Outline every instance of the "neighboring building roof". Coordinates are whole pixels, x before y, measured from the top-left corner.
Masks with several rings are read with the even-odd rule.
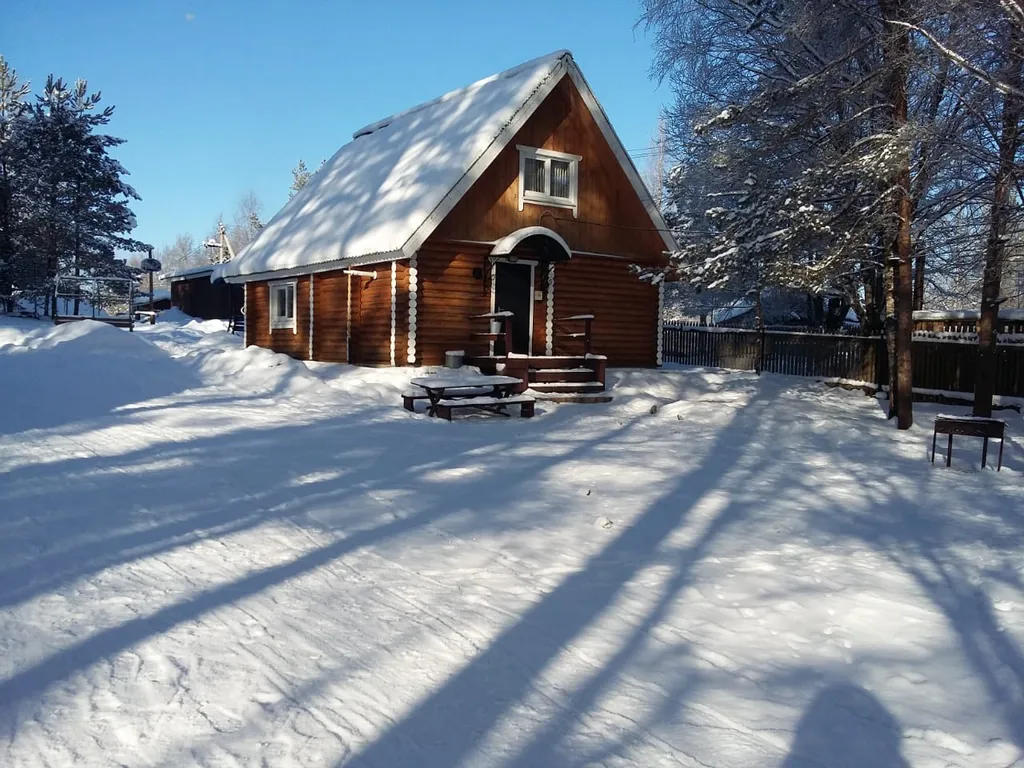
[[[160,274],[159,279],[169,281],[182,280],[207,275],[211,275],[219,265],[211,264],[197,266],[170,271]]]
[[[913,312],[913,319],[924,321],[967,320],[976,321],[980,319],[980,310],[918,310]],[[1024,309],[1000,308],[998,315],[999,319],[1013,321],[1024,321]]]
[[[171,292],[167,289],[162,289],[158,288],[153,290],[153,299],[155,303],[164,300],[171,301]],[[134,296],[134,302],[135,306],[142,305],[150,304],[150,296],[148,292],[137,292]]]
[[[298,274],[411,256],[499,153],[566,73],[571,77],[661,234],[668,251],[677,248],[637,171],[568,51],[558,51],[485,79],[360,129],[264,227],[256,239],[230,262],[219,266],[214,277],[241,278],[277,271]]]

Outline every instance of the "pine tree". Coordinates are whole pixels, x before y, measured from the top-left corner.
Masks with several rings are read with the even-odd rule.
[[[289,198],[293,196],[307,184],[312,176],[312,174],[307,168],[303,160],[300,158],[296,166],[292,171],[293,179],[292,183],[289,189]]]
[[[148,246],[128,236],[137,224],[129,205],[140,196],[122,179],[128,172],[107,152],[124,141],[96,131],[110,122],[114,107],[99,108],[100,93],[89,94],[86,81],[78,81],[72,87],[51,75],[36,103],[31,107],[25,127],[26,142],[31,160],[37,171],[26,186],[26,196],[34,203],[26,219],[27,234],[23,261],[32,268],[26,279],[36,282],[43,276],[48,285],[58,273],[70,272],[76,275],[109,276],[129,276],[130,270],[124,262],[114,258],[117,251],[142,251]]]
[[[28,83],[20,83],[17,74],[8,64],[0,55],[0,309],[12,310],[8,298],[13,293],[16,249],[16,229],[19,218],[18,208],[21,201],[17,186],[27,173],[24,150],[21,133],[21,120],[26,107],[24,99],[31,92]]]

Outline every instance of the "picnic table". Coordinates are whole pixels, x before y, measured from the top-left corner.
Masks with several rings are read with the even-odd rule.
[[[515,396],[515,391],[523,382],[522,378],[510,376],[448,373],[412,379],[411,384],[423,390],[429,402],[428,416],[442,415],[450,420],[452,408],[465,407],[473,408],[507,416],[505,407],[512,404],[520,404],[524,416],[532,415],[533,398]],[[413,410],[412,403],[417,397],[413,395],[405,395],[405,409]]]

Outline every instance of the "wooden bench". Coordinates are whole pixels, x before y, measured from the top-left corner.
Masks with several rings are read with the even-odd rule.
[[[437,415],[450,421],[454,410],[462,408],[473,408],[490,412],[498,415],[509,416],[505,411],[505,407],[509,405],[520,405],[520,417],[527,418],[533,417],[535,410],[535,397],[524,395],[517,395],[503,398],[489,397],[477,397],[454,399],[442,399],[437,404]]]
[[[948,441],[946,453],[946,466],[950,467],[951,463],[953,440],[953,435],[961,435],[983,438],[982,459],[981,466],[986,467],[989,439],[1000,439],[1000,446],[997,467],[997,471],[1001,471],[1001,466],[1005,436],[1005,421],[993,418],[939,414],[935,419],[931,460],[933,464],[935,459],[937,437],[939,433],[948,435]]]
[[[424,392],[404,392],[402,395],[404,408],[408,411],[415,412],[415,401],[420,400],[429,400],[429,396]]]
[[[55,315],[53,324],[58,325],[65,324],[87,320],[92,320],[110,325],[115,327],[133,329],[134,321],[133,317],[97,317],[69,315]]]
[[[429,401],[430,397],[427,391],[407,391],[402,394],[403,404],[404,408],[411,412],[415,412],[415,401]],[[458,390],[459,395],[451,394],[448,399],[458,399],[463,397],[468,398],[480,396],[488,396],[492,394],[492,388],[488,387],[479,387],[475,388],[467,388]]]

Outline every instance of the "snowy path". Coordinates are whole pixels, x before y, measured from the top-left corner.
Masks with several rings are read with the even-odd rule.
[[[547,406],[534,420],[463,420],[450,424],[404,413],[397,394],[411,372],[300,364],[238,343],[211,324],[162,324],[134,335],[89,323],[58,328],[4,320],[0,335],[0,766],[551,766],[1024,766],[1024,419],[1011,412],[1004,472],[980,471],[975,447],[959,443],[951,471],[927,463],[928,428],[897,434],[872,399],[796,379],[698,371],[615,372],[616,402],[606,407]],[[939,409],[920,406],[921,425]]]

